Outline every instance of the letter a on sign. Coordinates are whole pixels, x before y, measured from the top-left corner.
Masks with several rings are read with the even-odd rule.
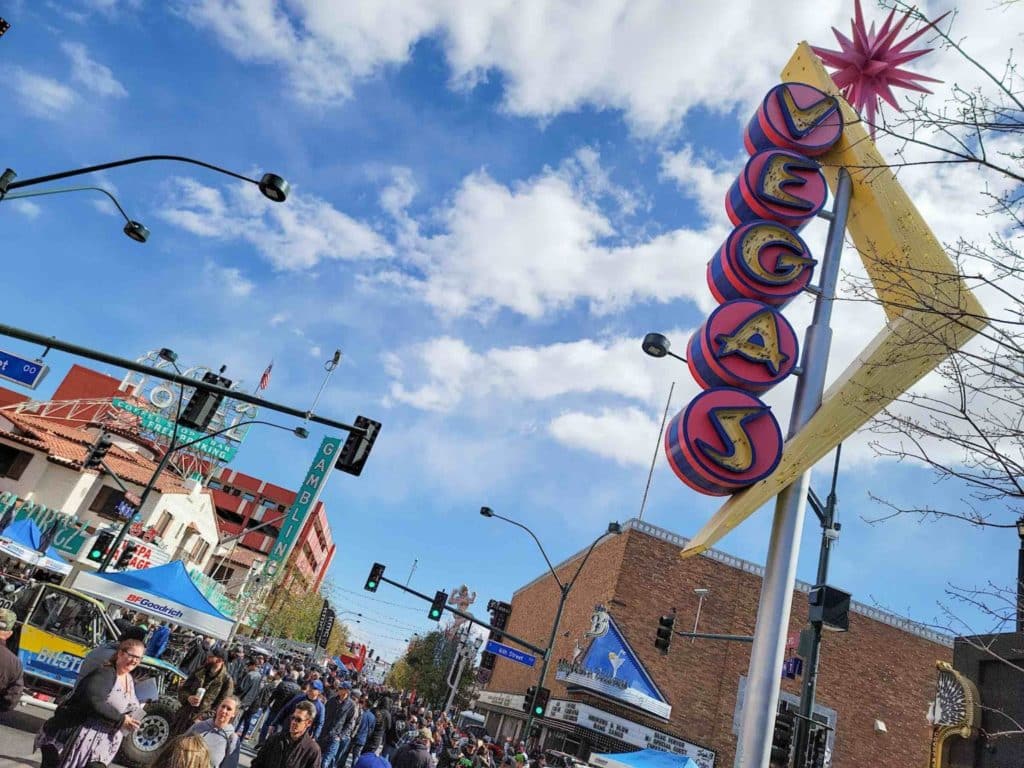
[[[820,407],[800,431],[786,442],[781,460],[769,475],[732,496],[691,540],[681,554],[684,558],[708,550],[725,534],[799,478],[830,451],[946,359],[950,350],[959,349],[988,324],[987,317],[981,306],[871,140],[859,117],[841,96],[817,56],[802,42],[783,73],[783,81],[806,83],[838,98],[845,128],[839,141],[821,157],[823,174],[834,191],[840,168],[847,168],[854,184],[847,227],[888,319],[884,327],[824,394]]]

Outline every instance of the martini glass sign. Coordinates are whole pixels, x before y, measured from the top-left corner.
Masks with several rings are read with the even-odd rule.
[[[746,128],[743,142],[751,158],[726,195],[726,210],[735,227],[707,267],[707,283],[719,305],[688,341],[687,365],[703,392],[670,421],[663,441],[670,466],[683,483],[706,495],[729,495],[764,478],[774,470],[783,455],[782,431],[770,408],[758,398],[792,373],[800,355],[795,331],[779,310],[808,286],[816,263],[797,231],[821,210],[827,199],[827,185],[817,162],[810,158],[823,154],[841,137],[843,127],[837,99],[811,86],[786,82],[771,89]]]

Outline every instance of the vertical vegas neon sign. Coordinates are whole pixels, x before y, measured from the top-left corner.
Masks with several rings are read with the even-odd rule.
[[[827,185],[818,165],[812,158],[826,152],[841,136],[843,125],[836,99],[809,85],[786,82],[771,89],[746,128],[743,142],[751,158],[726,195],[726,210],[735,227],[707,267],[707,283],[719,305],[687,343],[687,364],[702,392],[671,420],[663,440],[669,464],[682,483],[706,495],[729,495],[764,478],[774,470],[782,456],[782,432],[770,408],[758,398],[792,373],[800,354],[795,331],[779,310],[808,286],[816,263],[798,231],[823,208],[827,198]]]

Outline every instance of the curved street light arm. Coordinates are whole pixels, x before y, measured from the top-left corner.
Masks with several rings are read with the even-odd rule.
[[[571,580],[565,588],[566,594],[570,591],[578,578],[582,570],[594,549],[605,537],[612,534],[606,532],[597,537],[591,545],[584,556]]]
[[[111,162],[22,180],[9,182],[7,189],[12,190],[109,169],[138,163],[161,160],[180,162],[199,166],[245,181],[259,185],[258,181],[215,165],[191,158],[174,155],[145,155]]]
[[[566,588],[559,578],[547,554],[538,538],[530,528],[519,522],[496,513],[492,513],[492,516],[501,519],[526,531],[533,539],[537,545],[552,575],[561,590]]]
[[[92,186],[74,187],[45,190],[41,191],[7,195],[3,200],[13,200],[32,197],[44,196],[63,193],[81,191],[96,191],[106,195],[115,206],[124,218],[127,223],[132,221],[119,202],[112,193],[102,187]]]

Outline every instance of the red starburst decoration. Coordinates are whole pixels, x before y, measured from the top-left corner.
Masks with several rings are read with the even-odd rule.
[[[901,111],[892,89],[901,88],[927,93],[932,92],[919,83],[923,81],[942,82],[934,78],[910,72],[900,66],[931,52],[932,48],[907,50],[908,46],[945,17],[948,12],[900,41],[897,37],[910,17],[909,10],[894,24],[895,10],[891,11],[881,28],[876,32],[874,21],[868,29],[865,23],[860,0],[855,0],[855,18],[851,20],[852,40],[835,28],[831,28],[842,50],[837,51],[812,46],[812,50],[833,70],[832,78],[847,100],[866,119],[873,138],[875,130],[875,116],[883,100],[895,109]]]

